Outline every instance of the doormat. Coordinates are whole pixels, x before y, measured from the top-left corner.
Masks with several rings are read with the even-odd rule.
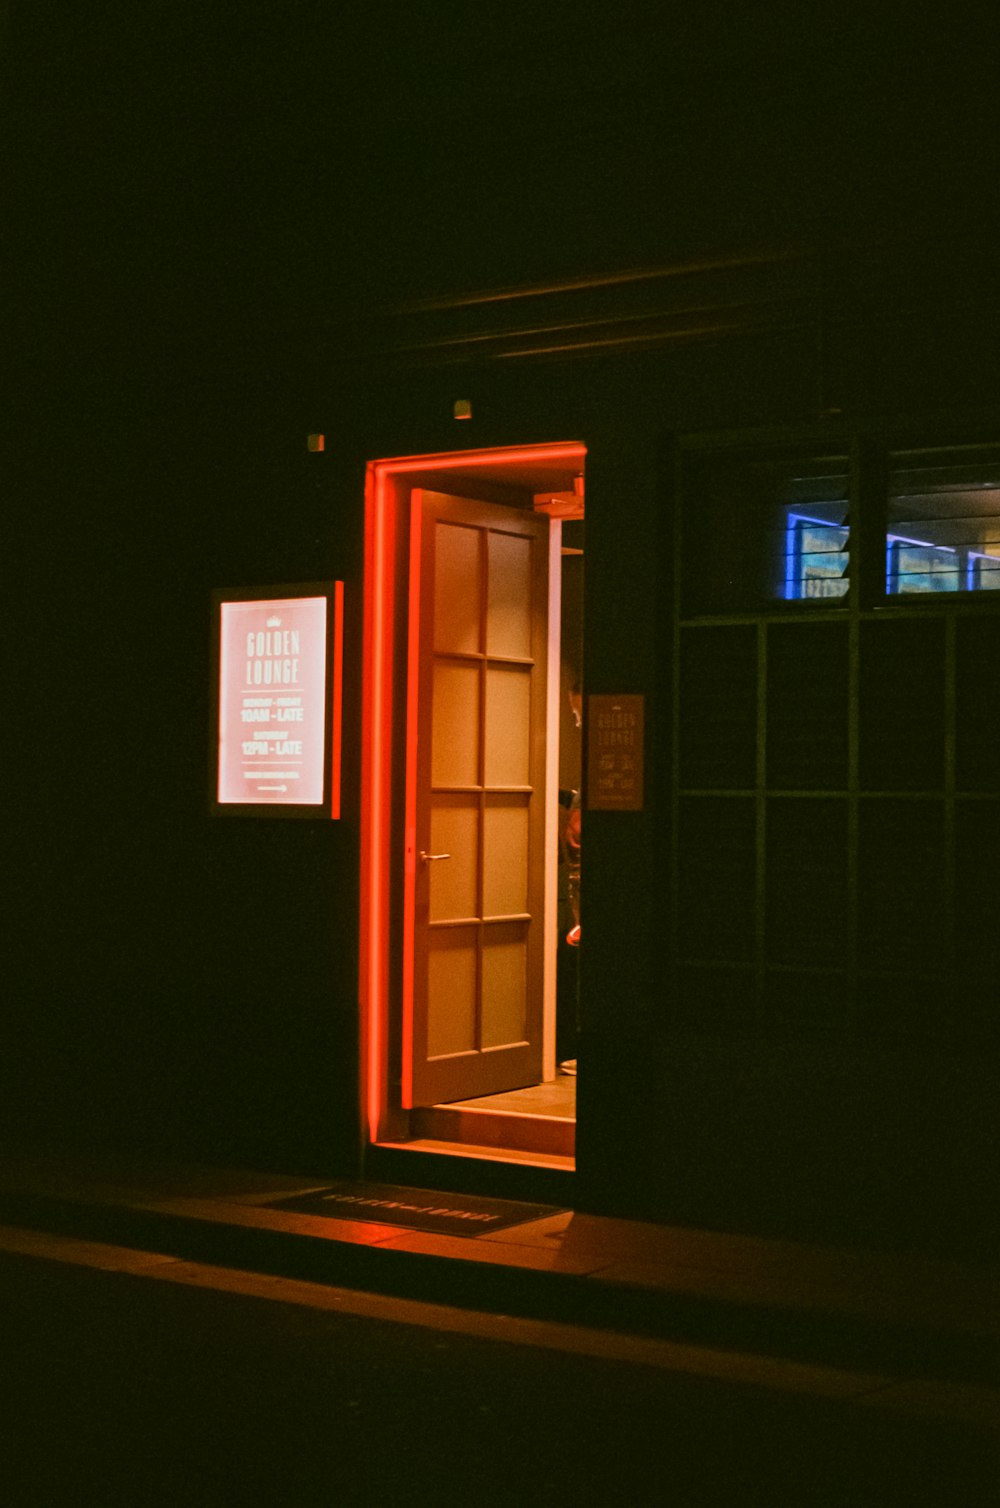
[[[263,1207],[293,1211],[343,1220],[357,1220],[412,1228],[426,1232],[472,1237],[564,1212],[560,1207],[379,1184],[342,1181],[308,1194],[270,1201]]]

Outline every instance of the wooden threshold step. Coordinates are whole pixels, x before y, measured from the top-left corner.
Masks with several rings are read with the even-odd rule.
[[[411,1132],[418,1137],[448,1142],[571,1157],[575,1154],[575,1122],[561,1117],[519,1114],[514,1112],[452,1105],[441,1105],[414,1110],[411,1114]]]

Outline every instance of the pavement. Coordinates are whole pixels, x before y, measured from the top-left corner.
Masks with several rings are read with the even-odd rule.
[[[271,1202],[323,1187],[320,1181],[266,1173],[165,1164],[120,1157],[7,1149],[0,1157],[0,1252],[237,1291],[321,1308],[332,1296],[360,1314],[374,1308],[399,1320],[646,1364],[769,1390],[967,1425],[1000,1437],[1000,1281],[991,1267],[695,1230],[555,1209],[523,1224],[471,1236],[439,1235],[372,1221],[331,1218],[266,1207]]]

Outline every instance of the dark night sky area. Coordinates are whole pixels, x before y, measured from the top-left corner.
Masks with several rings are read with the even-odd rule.
[[[93,7],[12,1],[8,22],[9,151],[15,192],[9,232],[15,323],[56,328],[173,330],[191,324],[279,322],[393,297],[672,261],[746,248],[884,233],[939,223],[980,183],[991,183],[994,158],[985,40],[957,32],[916,34],[911,9],[835,7],[828,15],[800,5],[735,6],[411,4],[368,5],[107,3]]]

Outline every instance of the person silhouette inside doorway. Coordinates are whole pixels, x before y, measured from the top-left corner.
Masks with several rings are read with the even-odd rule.
[[[579,790],[561,790],[559,794],[560,810],[560,827],[559,940],[557,956],[557,1056],[560,1074],[575,1076],[577,1070],[576,1049],[579,1026],[579,949],[581,937],[580,913],[581,841],[581,794]],[[568,694],[575,728],[578,734],[582,728],[582,687],[576,680]]]

